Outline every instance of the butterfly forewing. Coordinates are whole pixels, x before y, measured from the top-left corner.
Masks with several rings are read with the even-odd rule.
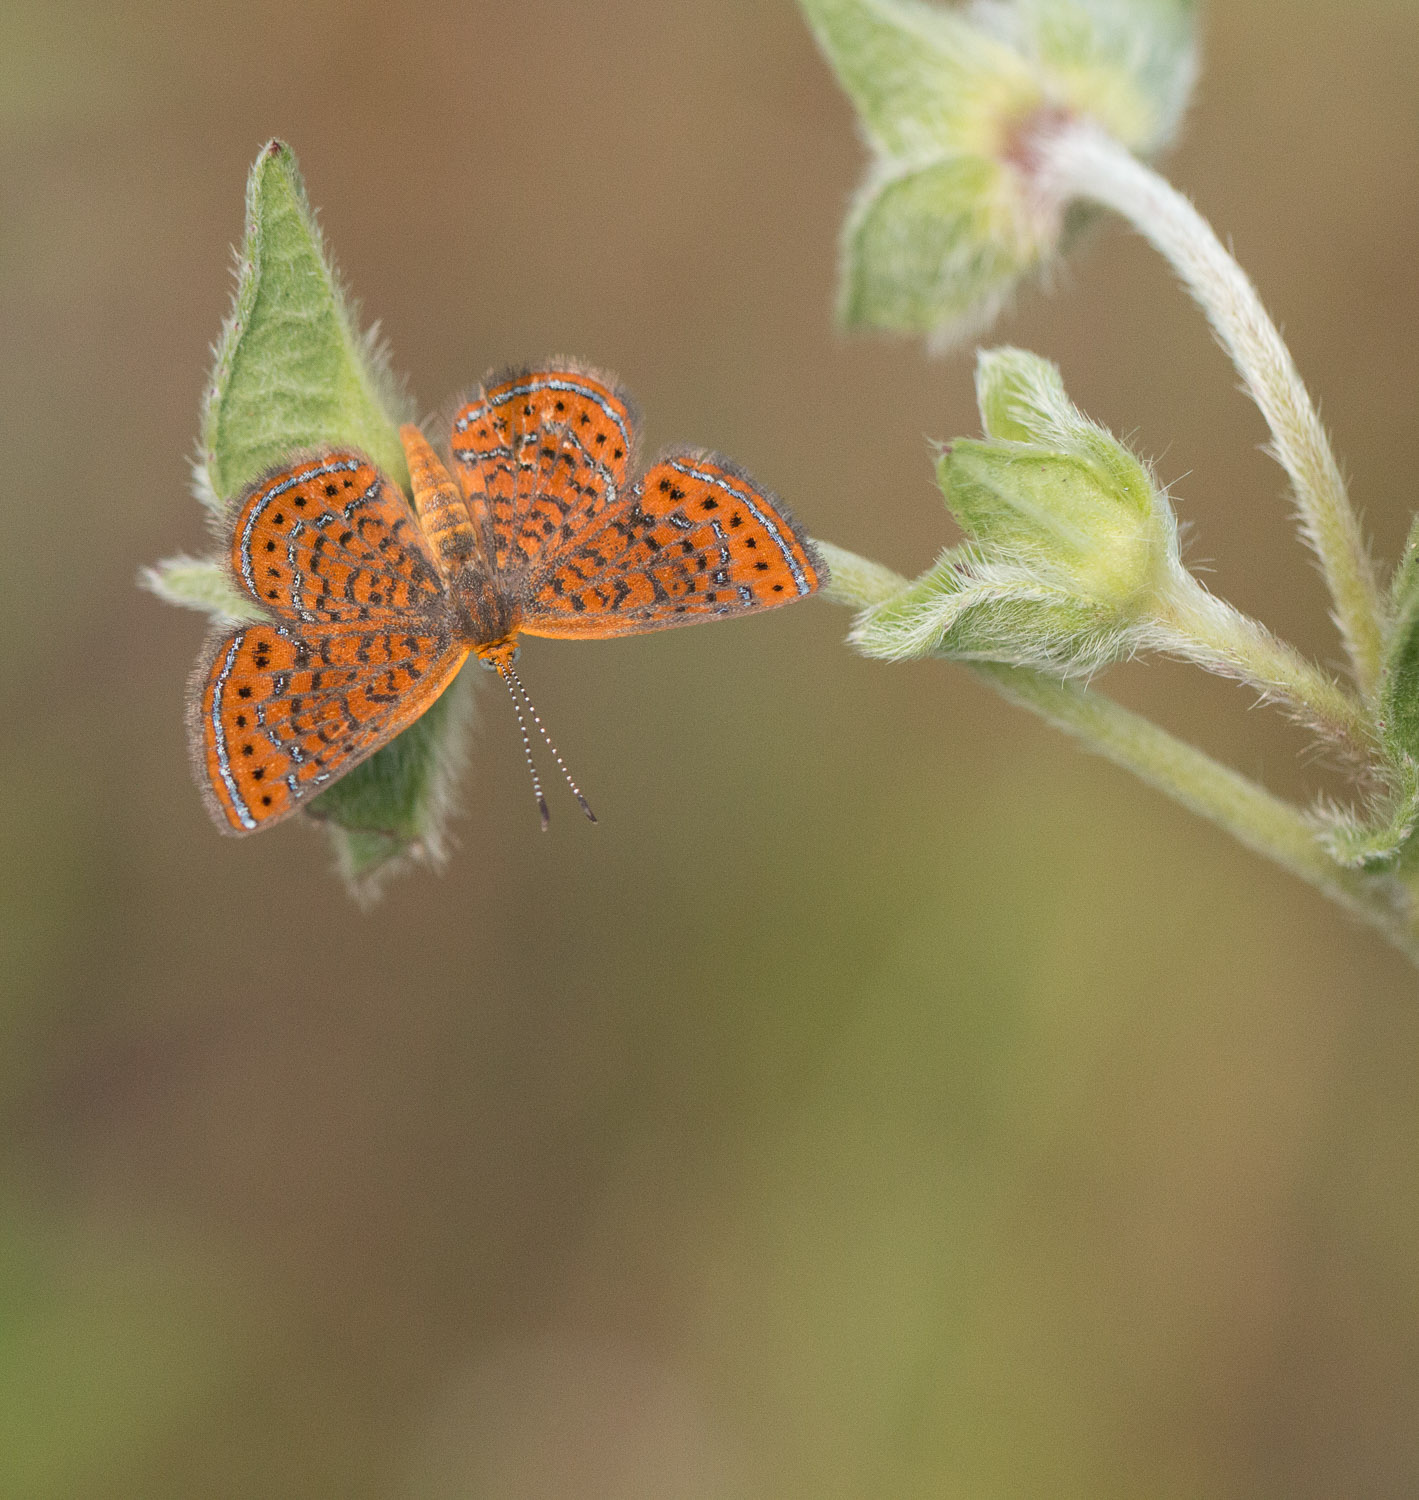
[[[444,634],[338,629],[303,636],[292,626],[272,622],[252,625],[212,638],[194,676],[189,733],[196,773],[218,825],[237,833],[249,832],[287,815],[381,747],[421,715],[455,677],[469,649]]]
[[[584,638],[639,633],[772,607],[816,591],[826,573],[810,543],[777,501],[726,460],[699,451],[671,451],[632,484],[636,425],[630,401],[609,378],[565,361],[535,372],[510,372],[489,380],[452,421],[452,479],[416,427],[401,430],[414,484],[417,515],[399,488],[359,452],[336,448],[298,455],[248,488],[229,511],[228,557],[239,585],[269,618],[209,637],[189,690],[189,741],[197,776],[218,826],[242,834],[287,817],[416,721],[451,683],[471,649],[501,670],[513,657],[517,633]]]
[[[569,364],[549,370],[509,372],[487,379],[479,395],[455,414],[451,444],[453,465],[474,522],[486,540],[485,553],[495,570],[506,575],[527,571],[583,533],[621,495],[633,457],[636,424],[629,400],[608,377]]]
[[[263,608],[285,619],[307,625],[394,624],[439,606],[445,589],[434,559],[402,492],[359,453],[331,450],[283,466],[250,487],[236,504],[230,547],[231,566],[241,586]]]
[[[545,636],[609,636],[643,632],[776,606],[817,590],[822,570],[808,541],[782,506],[736,467],[713,455],[685,450],[665,455],[599,523],[556,555],[529,581],[522,625],[526,633]]]

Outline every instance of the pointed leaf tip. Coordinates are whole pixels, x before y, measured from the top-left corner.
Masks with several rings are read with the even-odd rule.
[[[209,509],[219,515],[245,485],[298,450],[336,444],[356,446],[407,489],[408,473],[397,425],[412,414],[381,350],[362,334],[326,251],[293,151],[283,139],[273,138],[263,146],[247,178],[245,227],[232,309],[220,336],[203,412],[199,488]],[[407,731],[313,801],[308,811],[330,829],[341,869],[358,895],[367,896],[382,875],[409,858],[439,858],[453,774],[461,758],[467,714],[450,691]],[[232,618],[244,608],[218,562],[179,558],[149,571],[144,581],[163,597]]]
[[[381,353],[361,336],[309,204],[295,154],[283,140],[273,139],[262,149],[248,177],[245,228],[233,307],[219,340],[203,419],[202,448],[211,487],[220,499],[230,499],[249,481],[296,449],[331,443],[350,443],[366,452],[403,484],[408,476],[396,427],[409,413]]]

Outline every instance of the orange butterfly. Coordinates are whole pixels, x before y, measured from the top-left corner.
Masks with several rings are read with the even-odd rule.
[[[247,834],[286,817],[406,729],[450,684],[471,652],[504,679],[518,713],[530,767],[533,763],[522,705],[537,718],[514,670],[518,635],[595,639],[651,631],[778,606],[817,591],[827,571],[785,510],[732,464],[707,452],[673,449],[632,480],[637,428],[630,400],[611,378],[570,362],[544,369],[498,373],[455,413],[451,437],[452,476],[416,426],[400,428],[412,480],[414,504],[360,452],[332,447],[297,455],[247,488],[233,504],[228,557],[236,583],[268,618],[210,637],[191,680],[188,720],[195,772],[215,822],[226,832]],[[533,781],[545,828],[549,815],[534,766]],[[568,775],[568,782],[589,817],[591,810]]]

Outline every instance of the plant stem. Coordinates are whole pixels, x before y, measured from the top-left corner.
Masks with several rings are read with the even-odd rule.
[[[1375,752],[1375,737],[1368,715],[1355,697],[1293,647],[1278,639],[1259,622],[1210,593],[1185,573],[1156,601],[1158,647],[1214,672],[1239,679],[1286,706],[1295,715],[1365,760]]]
[[[1288,349],[1247,276],[1191,202],[1092,123],[1075,121],[1037,139],[1041,179],[1062,203],[1080,197],[1114,209],[1168,260],[1206,315],[1271,429],[1274,454],[1292,481],[1302,535],[1318,557],[1335,605],[1335,616],[1365,701],[1375,702],[1382,663],[1385,612],[1372,561],[1327,436]]]
[[[1406,921],[1395,885],[1383,876],[1370,876],[1343,868],[1324,850],[1304,812],[1100,693],[1023,668],[981,663],[972,668],[1011,701],[1024,706],[1191,810],[1218,825],[1255,852],[1261,853],[1377,928],[1418,967],[1419,941]]]
[[[1419,967],[1419,939],[1409,918],[1415,899],[1398,879],[1345,868],[1329,855],[1305,812],[1095,690],[1030,669],[992,663],[965,663],[1011,702],[1028,709],[1233,836],[1250,849],[1269,858],[1374,927]],[[883,566],[821,541],[816,546],[831,570],[826,597],[858,609],[881,604],[909,583]]]

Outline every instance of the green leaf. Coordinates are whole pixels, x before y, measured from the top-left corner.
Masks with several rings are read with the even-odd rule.
[[[177,555],[140,571],[139,584],[169,603],[206,612],[218,620],[231,622],[258,621],[266,618],[234,585],[229,574],[218,560],[211,558],[196,559]]]
[[[1396,572],[1391,592],[1394,622],[1387,642],[1381,689],[1381,724],[1387,746],[1394,756],[1419,760],[1419,517],[1415,518],[1409,534],[1401,564]]]
[[[245,232],[233,310],[223,329],[203,413],[202,448],[212,492],[223,503],[297,448],[339,443],[360,448],[407,490],[408,473],[397,429],[412,414],[390,374],[384,354],[369,336],[361,336],[336,276],[328,262],[292,151],[282,141],[271,141],[258,157],[248,179]]]
[[[931,333],[942,344],[958,341],[992,322],[1022,276],[1034,268],[1046,247],[999,206],[1000,197],[1014,195],[999,165],[983,157],[964,156],[904,172],[889,164],[873,172],[860,193],[844,229],[839,316],[847,326],[872,326],[892,331]]]
[[[956,12],[917,0],[801,0],[811,27],[862,118],[877,157],[844,228],[839,312],[844,324],[932,334],[941,345],[956,341],[992,321],[1020,279],[1047,255],[1058,233],[1057,218],[1022,198],[1016,174],[1001,155],[1002,142],[1046,102],[1038,79],[1017,53]]]
[[[815,538],[813,544],[821,560],[827,565],[828,577],[822,589],[822,597],[837,603],[858,607],[883,603],[908,586],[906,580],[889,568],[851,552]]]
[[[1321,806],[1315,814],[1318,831],[1331,856],[1347,868],[1377,871],[1394,866],[1412,847],[1413,836],[1419,820],[1419,769],[1413,760],[1405,760],[1392,769],[1389,784],[1382,787],[1362,812],[1340,807]]]
[[[984,660],[1038,668],[1061,676],[1090,675],[1130,652],[1129,634],[1109,609],[1076,597],[1023,568],[988,562],[968,548],[949,550],[924,576],[858,616],[848,640],[866,655],[888,660],[904,660],[936,655],[959,660]]]
[[[292,151],[278,140],[265,146],[248,179],[245,231],[233,310],[222,331],[202,419],[202,482],[219,516],[243,487],[299,449],[338,444],[358,447],[407,490],[409,479],[397,426],[411,414],[380,349],[358,326],[326,253]],[[438,858],[452,769],[458,763],[462,722],[448,692],[416,724],[313,801],[306,810],[330,828],[340,865],[360,893],[369,893],[377,876],[405,857]],[[164,597],[228,614],[231,602],[202,564],[184,560],[152,570],[147,583]]]
[[[1191,95],[1197,73],[1196,6],[1189,0],[1013,0],[977,6],[974,13],[984,26],[1026,58],[1048,82],[1051,95],[1078,112],[1091,116],[1128,148],[1146,157],[1155,154],[1172,140]]]
[[[1012,87],[1033,93],[1028,74],[1014,53],[958,14],[920,0],[800,0],[815,37],[857,109],[872,142],[881,151],[894,156],[916,157],[972,148],[972,126],[978,122],[974,103],[976,94]]]
[[[1054,363],[1023,349],[1007,347],[979,351],[975,377],[976,393],[984,431],[989,437],[1006,441],[1061,446],[1084,419],[1068,397],[1059,368]]]
[[[1088,675],[1144,645],[1159,597],[1186,579],[1178,555],[1176,526],[1167,497],[1156,491],[1145,465],[1071,403],[1057,367],[1028,351],[1007,348],[981,353],[976,386],[987,439],[959,439],[941,449],[936,474],[948,505],[970,540],[968,545],[946,552],[929,572],[910,584],[856,578],[847,570],[848,597],[865,607],[855,624],[850,640],[866,654],[896,661],[931,654],[1038,668],[1062,675]]]
[[[1135,616],[1146,608],[1175,549],[1175,536],[1169,519],[1161,510],[1140,515],[1122,493],[1105,484],[1094,467],[1072,456],[1022,444],[958,439],[940,462],[937,476],[952,513],[988,557],[1020,564],[1052,587],[1062,588],[1081,602]]]
[[[470,685],[461,677],[405,732],[322,794],[308,809],[309,816],[326,822],[337,832],[336,849],[340,870],[356,895],[365,898],[375,894],[382,880],[409,859],[438,864],[445,855],[445,830],[454,784],[461,768],[472,715]]]

